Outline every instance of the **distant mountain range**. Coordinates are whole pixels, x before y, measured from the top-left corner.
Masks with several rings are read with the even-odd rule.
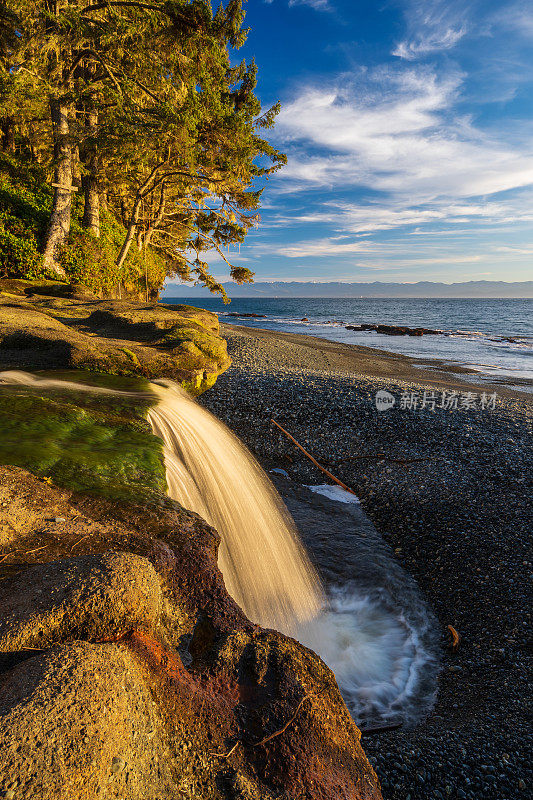
[[[449,284],[426,281],[414,283],[397,283],[375,282],[370,283],[314,282],[285,282],[279,281],[240,285],[230,282],[222,284],[231,298],[253,297],[284,298],[288,297],[309,298],[356,298],[360,297],[383,298],[406,298],[411,297],[432,298],[533,298],[533,281],[515,282],[493,281],[473,281]],[[206,288],[174,283],[167,285],[162,298],[181,297],[199,298],[211,296]]]

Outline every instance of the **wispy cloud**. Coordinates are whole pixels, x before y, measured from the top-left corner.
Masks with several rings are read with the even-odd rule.
[[[327,60],[315,46],[306,67],[293,74],[294,82],[314,72],[317,76],[288,88],[275,131],[276,143],[289,157],[288,167],[271,179],[268,196],[274,207],[265,210],[264,223],[244,251],[260,268],[273,256],[276,270],[287,269],[300,277],[320,265],[339,276],[355,278],[358,270],[370,280],[373,272],[396,279],[400,273],[462,279],[494,270],[523,277],[532,258],[531,224],[533,220],[533,131],[528,93],[531,80],[531,41],[533,37],[533,7],[530,0],[488,0],[394,0],[385,4],[366,4],[374,26],[370,37],[355,3],[343,3],[343,19],[332,13],[330,22],[341,22],[348,41],[332,42]],[[279,12],[284,5],[286,19],[296,19],[286,8],[306,5],[318,12],[338,10],[337,0],[276,0]],[[359,59],[374,58],[381,47],[382,66],[368,66]],[[404,26],[390,34],[391,25],[382,26],[384,15]],[[326,74],[333,64],[344,64],[342,73]],[[401,9],[400,17],[391,13],[391,5]]]
[[[494,247],[495,252],[508,253],[514,255],[533,255],[533,247],[524,247],[504,246]]]
[[[324,11],[331,10],[331,6],[328,0],[289,0],[289,6],[303,5],[307,5],[316,10]]]
[[[361,186],[400,197],[419,205],[439,197],[460,199],[494,194],[533,183],[533,143],[528,141],[511,146],[489,137],[470,120],[454,111],[463,79],[456,73],[440,76],[424,66],[397,69],[379,69],[369,73],[343,77],[342,84],[326,88],[307,87],[281,110],[278,129],[293,152],[283,176],[294,184],[322,186]],[[306,158],[298,157],[299,147],[305,148]]]
[[[481,255],[477,254],[475,255],[453,256],[426,258],[397,259],[385,263],[359,262],[357,266],[365,266],[372,269],[391,268],[392,265],[395,268],[402,268],[409,267],[413,268],[420,267],[426,267],[430,265],[474,263],[482,259]]]
[[[521,199],[508,199],[504,202],[488,201],[480,203],[452,203],[447,199],[429,202],[423,207],[414,207],[392,198],[384,198],[378,203],[367,203],[329,202],[324,204],[322,208],[312,213],[296,213],[289,217],[279,217],[278,225],[323,223],[331,225],[335,229],[349,232],[358,235],[367,235],[379,231],[386,231],[416,225],[417,229],[409,233],[414,235],[447,233],[452,234],[469,232],[469,228],[461,230],[452,226],[471,223],[476,226],[496,223],[500,225],[511,222],[528,222],[533,220],[533,209],[530,205],[533,197]],[[449,230],[425,231],[421,227],[433,223],[445,223],[453,227]]]
[[[339,240],[346,237],[329,237],[318,240],[304,241],[289,245],[284,245],[276,247],[269,247],[264,251],[277,255],[282,255],[289,258],[297,258],[331,256],[344,256],[367,251],[372,248],[370,244],[364,241],[346,242]]]
[[[405,11],[406,15],[408,34],[406,38],[398,43],[392,52],[393,56],[408,60],[415,60],[433,53],[451,49],[466,35],[469,29],[468,20],[468,5],[462,2],[454,2],[450,0],[408,0]]]
[[[504,29],[509,30],[521,37],[528,39],[533,39],[533,9],[530,0],[522,1],[513,3],[507,5],[490,16],[489,15],[487,31],[490,35],[495,35],[499,30]]]
[[[289,0],[288,6],[291,7],[301,5],[305,5],[310,7],[318,11],[331,11],[332,9],[331,5],[329,0]],[[273,0],[264,0],[265,3],[269,5],[273,3]]]

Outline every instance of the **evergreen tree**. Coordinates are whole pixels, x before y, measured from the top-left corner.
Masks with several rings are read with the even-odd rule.
[[[250,271],[231,265],[224,250],[243,241],[250,226],[256,223],[261,191],[258,181],[283,165],[286,158],[261,137],[261,128],[273,127],[277,106],[262,115],[255,93],[256,69],[254,63],[231,66],[230,54],[244,43],[242,0],[230,0],[213,14],[207,0],[169,0],[159,3],[117,0],[89,3],[76,0],[8,0],[0,17],[1,92],[6,101],[2,124],[4,148],[13,147],[15,126],[21,133],[30,117],[43,136],[36,146],[25,130],[29,145],[48,154],[53,165],[54,196],[47,233],[43,243],[44,265],[61,277],[66,275],[58,257],[69,235],[73,189],[84,189],[83,225],[97,238],[100,202],[125,224],[126,233],[116,259],[118,277],[132,247],[154,249],[166,258],[169,273],[187,279],[192,277],[215,291],[224,292],[211,276],[204,253],[215,250],[229,264],[232,277],[239,282],[252,279]],[[24,102],[20,108],[14,98],[24,96]]]

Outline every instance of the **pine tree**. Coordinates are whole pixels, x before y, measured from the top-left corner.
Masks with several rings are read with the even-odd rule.
[[[231,66],[230,55],[246,41],[242,0],[230,0],[213,14],[207,0],[170,0],[150,3],[133,0],[109,0],[89,4],[75,0],[9,0],[0,18],[0,52],[3,69],[0,90],[9,101],[2,124],[5,146],[11,146],[15,115],[39,120],[44,139],[36,146],[52,152],[54,197],[43,249],[44,265],[61,277],[66,277],[58,256],[69,235],[73,189],[82,188],[84,196],[83,226],[98,237],[100,200],[125,225],[126,233],[116,261],[118,277],[132,247],[154,249],[167,259],[169,274],[199,281],[214,291],[223,292],[210,273],[204,254],[214,250],[228,263],[232,277],[239,282],[253,279],[251,271],[231,265],[225,250],[244,241],[248,229],[256,223],[261,191],[258,182],[282,166],[286,159],[260,136],[261,129],[273,127],[277,106],[262,114],[255,91],[257,70],[254,63]],[[15,109],[15,84],[26,86],[26,106]],[[80,172],[81,187],[73,185],[73,176]]]

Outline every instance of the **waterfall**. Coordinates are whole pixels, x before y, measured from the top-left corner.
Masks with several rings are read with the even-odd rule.
[[[297,636],[300,625],[317,615],[326,602],[318,577],[301,544],[294,524],[270,481],[258,463],[230,430],[196,402],[176,384],[170,381],[158,381],[154,387],[160,399],[159,403],[148,411],[148,417],[155,434],[163,439],[169,496],[188,509],[195,511],[216,528],[222,538],[219,554],[219,564],[228,591],[253,622]]]
[[[377,532],[359,534],[348,518],[335,525],[329,511],[305,506],[321,530],[312,548],[317,564],[330,575],[326,594],[304,548],[292,518],[267,475],[236,436],[173,381],[163,379],[152,383],[150,395],[37,377],[26,372],[0,372],[0,382],[37,389],[85,391],[144,398],[156,396],[158,401],[148,409],[148,419],[155,434],[162,439],[169,496],[188,509],[196,512],[216,528],[220,536],[219,565],[228,591],[253,622],[289,634],[317,652],[334,672],[348,707],[358,723],[380,720],[413,723],[425,715],[433,703],[438,668],[431,615],[413,582],[391,557]]]
[[[149,386],[159,402],[148,410],[148,419],[155,434],[162,439],[169,496],[189,510],[196,512],[217,529],[221,537],[219,564],[228,591],[253,622],[296,636],[305,623],[317,615],[326,602],[320,581],[300,541],[295,525],[272,484],[260,466],[236,436],[222,423],[201,406],[174,381],[160,379]],[[40,390],[68,390],[136,397],[135,393],[40,377],[20,371],[0,372],[0,382]]]

